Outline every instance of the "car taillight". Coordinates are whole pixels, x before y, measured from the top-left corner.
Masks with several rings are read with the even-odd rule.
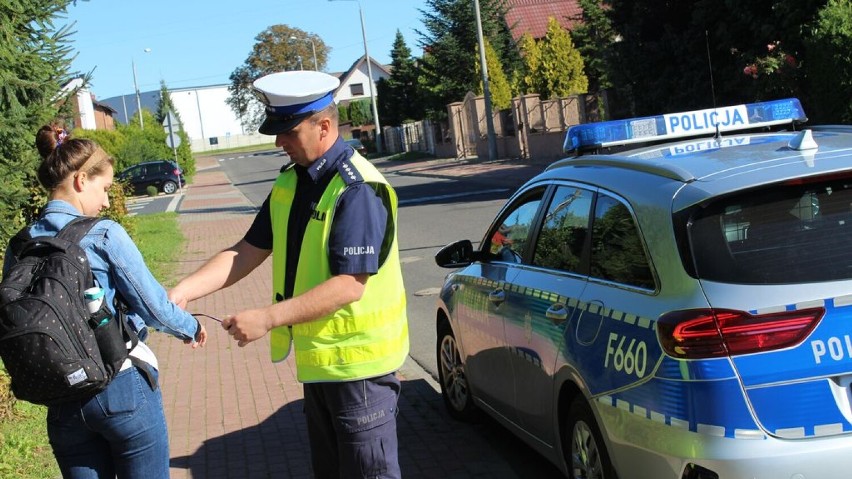
[[[178,169],[175,169],[173,173],[174,175],[179,176],[181,173],[182,172]]]
[[[817,325],[824,315],[824,308],[819,307],[792,311],[755,315],[742,311],[719,309],[702,309],[675,311],[662,315],[657,324],[657,332],[662,346],[666,353],[675,358],[696,359],[739,355],[785,348],[801,342]]]

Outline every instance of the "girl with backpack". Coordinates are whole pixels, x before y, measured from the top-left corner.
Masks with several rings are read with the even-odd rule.
[[[149,271],[138,249],[122,226],[110,219],[96,222],[79,244],[86,254],[95,280],[104,291],[104,300],[115,318],[126,318],[127,326],[138,334],[139,340],[106,388],[92,397],[48,406],[47,428],[50,444],[64,479],[117,478],[124,479],[167,479],[169,475],[169,457],[168,436],[161,394],[158,385],[158,359],[144,341],[150,327],[174,336],[195,348],[205,345],[207,330],[191,315],[168,300],[166,292]],[[98,216],[109,204],[108,192],[113,182],[114,160],[92,140],[70,139],[65,129],[48,124],[37,132],[36,145],[43,160],[38,170],[38,180],[49,192],[49,200],[38,220],[28,227],[31,236],[55,236],[67,223],[80,216]],[[8,249],[3,267],[4,277],[16,260]],[[116,297],[126,305],[127,316],[117,314],[113,307]]]

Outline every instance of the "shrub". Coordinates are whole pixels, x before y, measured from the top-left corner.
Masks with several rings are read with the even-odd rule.
[[[126,204],[127,192],[128,185],[115,181],[109,191],[110,203],[110,207],[102,212],[102,215],[121,224],[131,237],[135,237],[136,223],[135,217],[129,216]]]
[[[8,419],[12,416],[16,399],[14,397],[10,388],[10,379],[3,366],[0,362],[0,421]]]
[[[146,188],[146,192],[148,196],[153,197],[157,196],[158,192],[157,187],[153,185],[150,185]]]

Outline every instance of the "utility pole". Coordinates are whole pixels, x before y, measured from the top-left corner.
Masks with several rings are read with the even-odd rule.
[[[136,69],[134,60],[132,60],[132,66],[134,86],[136,98],[138,116],[140,124],[140,129],[144,129],[143,117],[142,113],[140,93],[138,86],[137,79]]]

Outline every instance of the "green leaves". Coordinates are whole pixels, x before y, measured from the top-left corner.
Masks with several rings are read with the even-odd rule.
[[[10,237],[31,219],[45,199],[36,180],[36,172],[40,159],[34,147],[36,130],[57,115],[61,101],[60,88],[69,78],[72,49],[70,45],[71,28],[67,26],[56,26],[54,22],[70,1],[50,1],[0,0],[0,173],[5,185],[0,194],[0,245],[6,245]]]
[[[229,97],[226,101],[240,119],[243,126],[249,132],[258,128],[264,117],[263,107],[255,100],[252,90],[253,81],[269,73],[299,69],[300,63],[304,69],[312,69],[314,54],[320,71],[325,69],[329,49],[319,36],[284,24],[277,24],[269,27],[255,37],[256,42],[245,62],[234,70],[230,76]]]
[[[377,96],[379,116],[383,125],[400,125],[407,120],[418,120],[423,118],[424,111],[423,104],[420,100],[420,96],[418,78],[420,74],[417,66],[411,55],[411,51],[406,44],[401,32],[397,30],[395,39],[391,53],[391,68],[392,74],[387,80],[381,79],[377,84]]]

